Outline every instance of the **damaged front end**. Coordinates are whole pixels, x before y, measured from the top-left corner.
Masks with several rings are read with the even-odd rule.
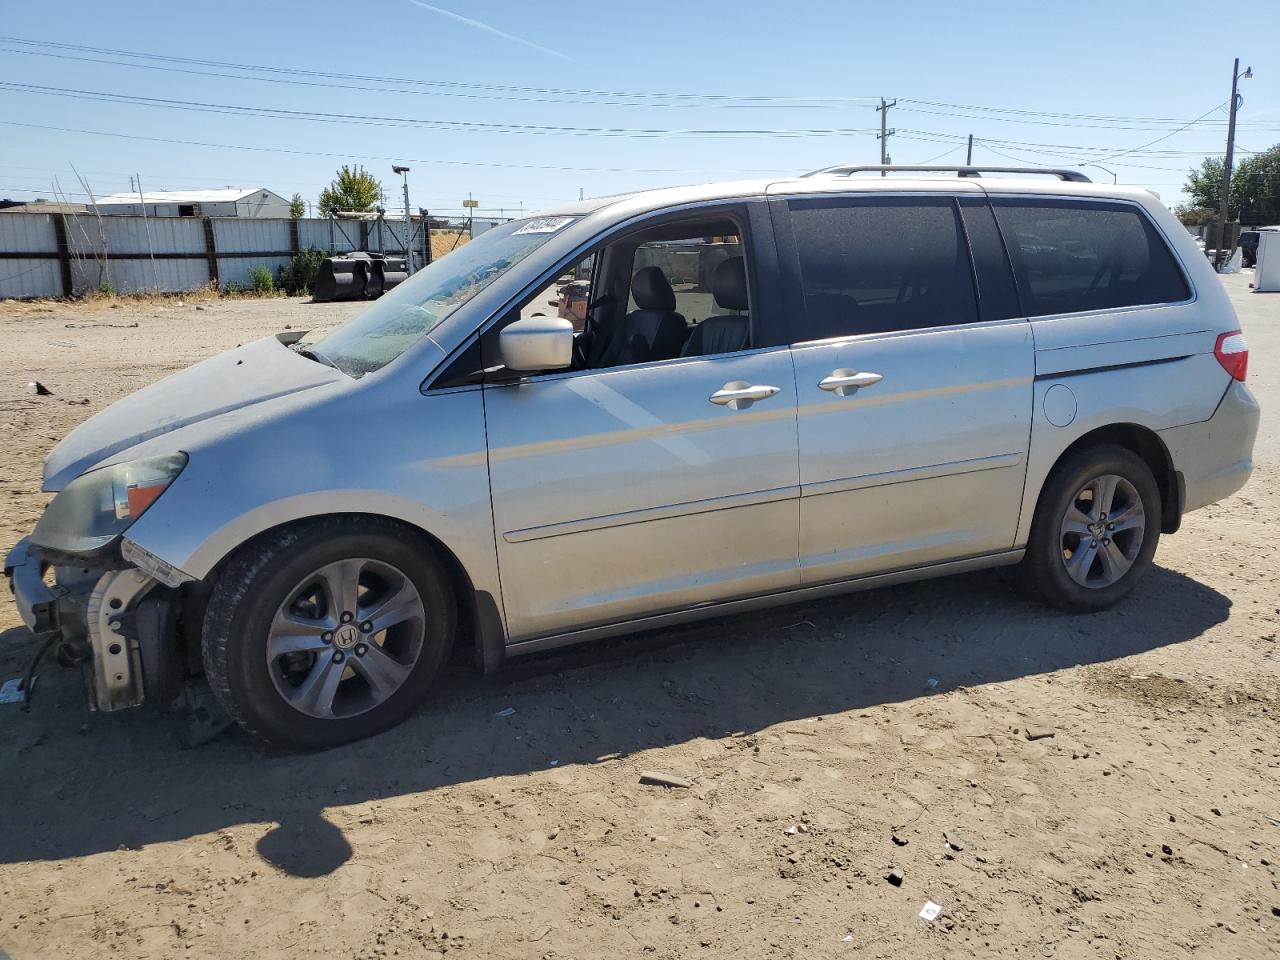
[[[62,665],[84,665],[91,707],[104,713],[148,702],[167,707],[180,696],[188,665],[181,638],[181,623],[204,594],[191,578],[125,538],[124,531],[157,499],[187,464],[185,454],[106,466],[84,473],[56,496],[30,536],[19,542],[5,559],[4,569],[22,619],[38,638],[37,658],[51,648]],[[23,682],[24,699],[30,699],[34,661]]]

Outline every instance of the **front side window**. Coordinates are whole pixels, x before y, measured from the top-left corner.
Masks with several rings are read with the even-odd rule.
[[[714,292],[716,268],[727,259],[744,257],[742,241],[735,231],[722,235],[691,236],[683,239],[653,241],[640,244],[635,250],[632,265],[632,275],[650,266],[662,270],[672,289],[675,299],[675,310],[680,313],[691,327],[711,316],[734,311],[717,305]],[[628,310],[640,309],[633,286],[629,296]],[[706,228],[694,227],[685,232],[695,233]]]
[[[349,322],[318,341],[304,345],[304,351],[354,377],[377,370],[398,357],[458,309],[577,218],[569,217],[548,217],[514,221],[489,230],[453,252],[431,263]]]
[[[572,371],[596,370],[693,357],[717,356],[751,349],[753,339],[744,226],[736,218],[719,214],[707,217],[681,217],[630,231],[599,247],[577,263],[567,263],[557,278],[525,300],[522,306],[486,334],[483,350],[485,367],[500,365],[499,337],[501,328],[517,319],[552,314],[571,321],[575,331]]]
[[[978,313],[970,260],[954,201],[949,198],[909,197],[823,198],[792,199],[789,206],[805,310],[805,322],[794,338],[796,343],[845,336],[976,322]]]
[[[1015,270],[1024,311],[1030,317],[1185,301],[1190,295],[1187,284],[1165,242],[1145,216],[1132,205],[1089,201],[1000,199],[992,201]]]

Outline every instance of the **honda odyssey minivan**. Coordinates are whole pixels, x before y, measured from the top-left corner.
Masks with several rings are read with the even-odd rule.
[[[4,565],[37,647],[85,670],[97,710],[170,703],[201,674],[229,714],[255,736],[293,748],[318,748],[367,736],[400,721],[429,696],[432,681],[454,644],[468,644],[486,672],[510,657],[609,635],[880,585],[1013,564],[1030,593],[1066,611],[1098,611],[1129,595],[1184,514],[1230,495],[1247,481],[1260,409],[1245,385],[1248,350],[1222,285],[1185,230],[1152,193],[1092,183],[1074,171],[949,168],[839,167],[798,178],[665,189],[580,202],[496,227],[424,269],[326,337],[282,333],[217,356],[140,391],[91,418],[56,446],[44,464],[43,487],[57,496]],[[582,323],[555,315],[561,277],[590,276]]]

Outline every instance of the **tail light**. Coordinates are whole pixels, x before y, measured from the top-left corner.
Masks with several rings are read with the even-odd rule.
[[[1246,381],[1249,353],[1247,341],[1241,331],[1236,330],[1219,335],[1214,348],[1214,355],[1225,371],[1237,381]]]

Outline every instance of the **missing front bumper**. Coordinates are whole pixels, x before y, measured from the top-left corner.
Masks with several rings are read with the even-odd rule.
[[[117,569],[57,567],[53,586],[44,579],[50,564],[26,538],[5,559],[5,569],[20,616],[35,635],[56,635],[62,663],[83,663],[91,681],[90,707],[102,712],[112,712],[141,704],[146,699],[168,706],[179,694],[183,670],[177,654],[176,627],[178,604],[176,591],[164,588],[154,577],[133,567]]]

